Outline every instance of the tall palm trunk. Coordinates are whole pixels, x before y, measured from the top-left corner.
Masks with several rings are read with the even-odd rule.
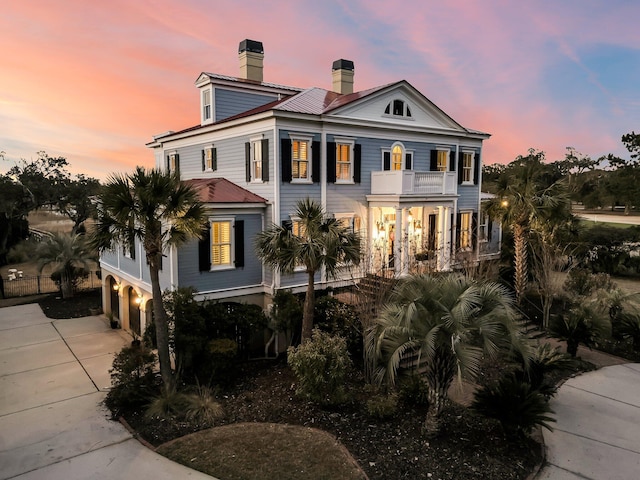
[[[308,272],[308,284],[304,302],[302,326],[301,342],[304,343],[311,339],[313,324],[315,297],[315,286],[314,284],[315,278],[314,272]]]
[[[456,363],[455,358],[451,352],[447,350],[450,347],[439,347],[434,357],[432,362],[427,363],[424,378],[427,388],[427,395],[429,404],[425,421],[425,433],[428,435],[436,435],[440,432],[441,426],[441,416],[448,399],[448,391],[455,377],[456,371]]]
[[[162,302],[162,295],[159,278],[159,265],[157,259],[152,256],[148,256],[150,276],[152,287],[154,322],[156,333],[156,338],[158,349],[158,355],[160,371],[164,386],[167,392],[173,390],[173,377],[168,346],[169,342],[168,321],[167,314]]]
[[[526,289],[528,273],[527,245],[526,230],[524,226],[519,224],[515,224],[513,229],[514,241],[514,270],[514,286],[517,304],[521,303],[523,297]]]
[[[63,270],[60,277],[60,285],[62,297],[64,299],[68,299],[74,296],[72,279],[70,274]]]

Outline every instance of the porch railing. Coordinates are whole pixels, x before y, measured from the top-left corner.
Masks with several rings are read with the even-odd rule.
[[[371,194],[391,194],[438,195],[452,195],[457,193],[457,176],[456,172],[443,172],[435,171],[423,172],[407,170],[398,170],[394,171],[375,171],[371,173]]]
[[[60,289],[56,282],[51,279],[49,275],[27,275],[10,280],[6,277],[3,277],[4,297],[7,298],[41,294],[58,292]],[[95,271],[90,271],[86,278],[79,278],[77,285],[77,290],[87,290],[101,287],[101,281]]]

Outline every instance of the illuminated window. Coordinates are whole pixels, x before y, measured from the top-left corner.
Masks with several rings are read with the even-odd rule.
[[[211,90],[206,89],[202,93],[202,118],[203,122],[206,121],[211,120],[212,116],[211,107]]]
[[[215,151],[214,147],[208,147],[203,150],[203,169],[208,171],[212,171],[216,169],[214,158],[215,158]]]
[[[336,183],[353,183],[353,155],[355,142],[350,139],[340,138],[336,138]]]
[[[263,177],[263,171],[262,173],[263,163],[262,140],[251,141],[251,163],[252,181],[262,181]]]
[[[392,154],[392,170],[401,170],[402,168],[402,156],[403,158],[402,152],[403,152],[401,147],[397,145],[393,147]]]
[[[437,171],[444,172],[448,171],[447,170],[449,154],[449,151],[439,150],[438,149],[437,156]]]
[[[467,152],[463,152],[462,171],[462,183],[473,183],[473,153]]]
[[[231,233],[232,225],[231,221],[215,221],[211,223],[211,267],[232,266],[231,245]]]
[[[472,212],[464,212],[460,214],[460,225],[458,226],[459,230],[460,241],[459,244],[461,249],[471,249],[472,245],[471,242],[472,234],[471,230],[472,222]]]
[[[179,156],[176,152],[172,152],[167,155],[167,171],[171,172],[171,173],[175,172],[179,172]]]
[[[309,146],[310,142],[306,140],[298,140],[294,139],[292,142],[292,180],[310,180],[309,155]]]

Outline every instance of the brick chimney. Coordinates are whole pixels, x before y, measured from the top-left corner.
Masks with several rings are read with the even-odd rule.
[[[263,67],[264,51],[262,42],[246,39],[240,42],[239,47],[240,73],[240,77],[247,80],[262,82],[263,80]]]
[[[354,62],[349,60],[341,59],[333,62],[332,70],[333,88],[332,86],[334,92],[342,94],[349,94],[353,93]]]

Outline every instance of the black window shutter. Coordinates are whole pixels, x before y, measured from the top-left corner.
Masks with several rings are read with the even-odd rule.
[[[361,155],[361,144],[354,144],[354,183],[361,183],[361,162],[362,164]]]
[[[320,181],[320,141],[312,141],[312,181],[315,183]]]
[[[213,148],[212,151],[212,170],[215,171],[217,170],[217,148]]]
[[[269,139],[263,139],[262,142],[262,181],[269,181]]]
[[[478,236],[477,234],[478,226],[478,214],[473,212],[472,217],[472,226],[471,224],[472,231],[471,235],[472,249],[474,252],[476,249],[477,240]]]
[[[492,227],[493,229],[492,219],[489,217],[487,221],[487,239],[490,243],[492,239]]]
[[[201,168],[202,166],[202,171],[205,171],[206,167],[206,149],[203,149],[201,153],[202,153],[202,163]]]
[[[244,267],[244,221],[240,220],[241,221],[236,220],[234,224],[235,257],[235,268]]]
[[[175,154],[175,160],[176,170],[176,174],[179,175],[180,173],[180,159],[179,154]]]
[[[459,186],[462,183],[463,179],[463,174],[464,154],[461,154],[458,161],[458,182]]]
[[[203,232],[203,238],[199,242],[199,271],[210,271],[211,267],[211,263],[210,256],[211,249],[210,224],[208,224],[206,229]]]
[[[430,171],[437,171],[437,161],[438,151],[436,150],[432,150],[431,152],[430,165]]]
[[[406,153],[405,156],[405,169],[407,170],[411,170],[412,168],[412,154]]]
[[[450,245],[450,249],[451,253],[454,253],[455,248],[458,243],[457,241],[455,242],[451,242]],[[452,233],[453,235],[453,229],[454,221],[455,217],[453,212],[452,214],[451,212],[450,217]],[[458,227],[456,227],[456,230],[458,231],[458,235],[459,233],[459,231]],[[458,236],[457,240],[459,240],[459,235]]]
[[[460,229],[461,225],[461,213],[458,212],[456,215],[456,233],[455,242],[456,250],[460,250],[460,241],[461,233]]]
[[[136,250],[135,240],[133,240],[130,246],[129,250],[130,256],[132,260],[135,260],[135,256]]]
[[[251,181],[251,146],[249,142],[245,142],[245,159],[246,181],[247,183]]]
[[[451,150],[449,153],[449,170],[451,171],[455,171],[456,167],[455,160],[455,151]]]
[[[383,152],[383,171],[387,171],[391,170],[391,156],[390,152]]]
[[[166,157],[166,168],[167,172],[169,172],[171,171],[170,166],[170,157],[168,154]]]
[[[473,181],[475,185],[478,185],[480,172],[480,154],[476,153],[474,157],[474,177]]]
[[[291,140],[283,138],[281,141],[281,159],[282,181],[285,182],[289,182],[292,180],[291,161]]]
[[[327,142],[327,183],[335,183],[336,179],[336,142]]]

